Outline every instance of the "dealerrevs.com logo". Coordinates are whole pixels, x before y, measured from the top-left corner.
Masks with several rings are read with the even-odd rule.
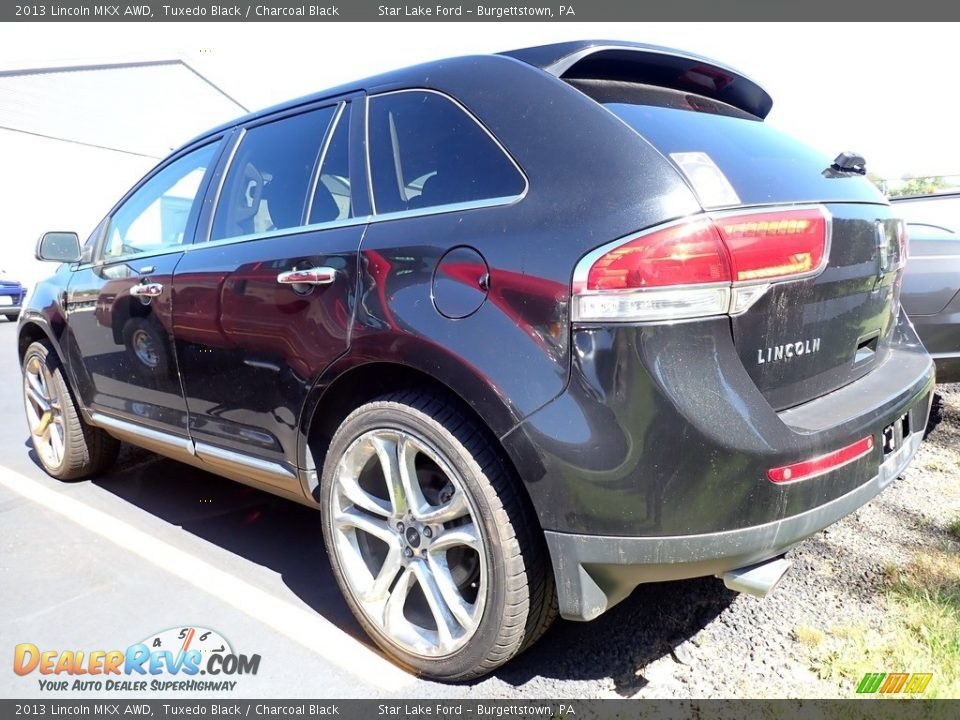
[[[168,628],[122,650],[70,650],[42,649],[31,643],[22,643],[15,646],[13,670],[19,676],[39,675],[39,689],[49,691],[166,691],[233,691],[238,683],[233,677],[257,674],[261,658],[259,654],[236,654],[227,639],[215,631],[199,627]]]

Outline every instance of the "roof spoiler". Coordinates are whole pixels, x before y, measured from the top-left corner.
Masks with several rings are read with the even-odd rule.
[[[772,107],[772,98],[761,86],[738,71],[704,57],[664,47],[618,41],[582,41],[534,47],[500,53],[537,67],[561,79],[595,79],[634,82],[699,94],[726,103],[761,119],[766,117]]]

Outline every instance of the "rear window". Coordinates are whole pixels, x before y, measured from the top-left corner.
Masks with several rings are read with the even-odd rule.
[[[409,90],[371,97],[369,104],[369,157],[376,211],[380,214],[482,201],[504,201],[524,193],[526,181],[516,166],[480,124],[450,99],[431,91]]]
[[[832,164],[832,158],[818,152],[751,115],[718,101],[688,93],[630,83],[590,80],[574,80],[569,83],[600,103],[651,143],[684,174],[704,207],[711,208],[744,205],[808,201],[840,201],[883,202],[882,196],[868,181],[859,176],[826,177],[822,172]]]

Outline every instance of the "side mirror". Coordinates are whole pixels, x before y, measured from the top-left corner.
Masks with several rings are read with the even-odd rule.
[[[71,263],[81,261],[81,250],[78,235],[73,232],[47,232],[42,235],[37,246],[35,256],[37,260],[64,263]]]

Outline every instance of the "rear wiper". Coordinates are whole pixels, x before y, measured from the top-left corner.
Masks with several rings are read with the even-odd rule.
[[[852,175],[858,175],[862,176],[866,175],[866,167],[865,159],[861,155],[849,151],[845,151],[838,155],[830,166],[822,171],[823,177],[832,178],[844,177]]]

